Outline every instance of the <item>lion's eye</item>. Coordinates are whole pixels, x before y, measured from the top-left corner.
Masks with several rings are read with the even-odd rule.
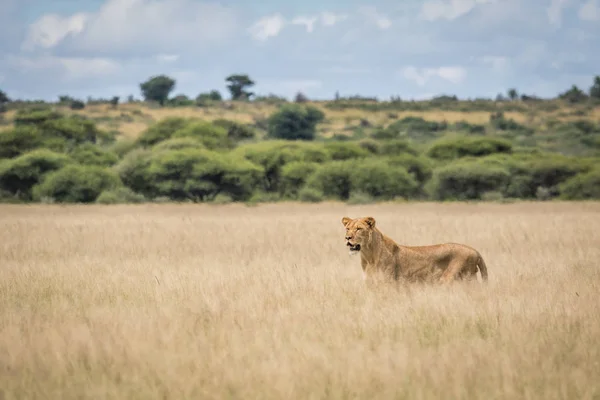
[[[358,231],[362,230],[363,229],[359,227],[355,229],[357,230]]]

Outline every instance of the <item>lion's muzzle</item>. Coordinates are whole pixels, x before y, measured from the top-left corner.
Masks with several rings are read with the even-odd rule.
[[[347,245],[352,252],[356,252],[360,251],[361,247],[360,244],[353,244],[349,241],[348,240]]]

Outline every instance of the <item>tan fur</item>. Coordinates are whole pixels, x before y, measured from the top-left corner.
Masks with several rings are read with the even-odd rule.
[[[377,278],[407,282],[448,283],[459,279],[472,280],[477,280],[477,271],[479,270],[483,281],[487,281],[487,267],[481,255],[477,250],[462,244],[448,243],[424,246],[403,246],[398,244],[379,230],[373,217],[368,217],[352,219],[345,216],[341,221],[346,229],[346,243],[352,254],[360,253],[363,272],[366,280]]]

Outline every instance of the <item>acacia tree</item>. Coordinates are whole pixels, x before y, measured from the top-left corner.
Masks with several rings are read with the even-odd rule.
[[[6,93],[1,90],[0,91],[0,113],[2,113],[5,109],[5,103],[11,102],[10,101],[10,100],[6,94]]]
[[[146,101],[156,101],[162,106],[168,98],[170,92],[174,89],[176,84],[175,80],[165,75],[160,75],[149,78],[147,81],[140,84],[140,87],[142,94]]]
[[[598,100],[600,100],[600,76],[595,76],[593,85],[590,87],[589,94],[591,98]]]
[[[230,84],[227,87],[231,94],[232,100],[249,99],[254,93],[243,90],[246,88],[252,86],[256,83],[250,79],[248,75],[234,74],[227,77],[226,80]]]

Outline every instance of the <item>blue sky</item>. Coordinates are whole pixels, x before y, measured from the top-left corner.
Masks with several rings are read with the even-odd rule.
[[[238,0],[204,1],[191,0],[0,0],[0,87],[12,98],[56,100],[60,94],[82,98],[140,95],[139,83],[156,74],[167,74],[178,81],[173,95],[182,93],[195,97],[198,93],[216,89],[227,95],[225,77],[233,73],[247,73],[257,84],[251,89],[260,95],[274,94],[291,97],[299,90],[314,99],[331,99],[334,94],[376,96],[383,101],[392,96],[420,99],[442,94],[455,94],[461,98],[492,97],[514,86],[519,92],[544,97],[552,97],[576,84],[587,91],[595,75],[600,75],[600,0],[416,0],[390,1],[326,0],[286,1],[266,0],[261,3]]]

